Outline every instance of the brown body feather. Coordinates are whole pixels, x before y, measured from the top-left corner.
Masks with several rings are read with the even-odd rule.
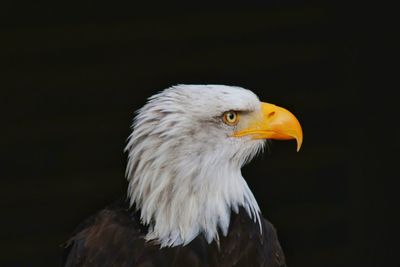
[[[118,202],[102,210],[79,226],[73,236],[65,243],[64,248],[63,266],[83,266],[154,267],[172,266],[207,267],[216,266],[220,267],[243,266],[250,267],[254,266],[273,267],[286,266],[284,256],[278,240],[275,228],[266,220],[262,218],[262,234],[260,234],[259,225],[249,218],[246,212],[241,208],[238,214],[232,212],[228,235],[224,237],[221,233],[219,245],[215,242],[208,244],[201,234],[187,245],[160,249],[159,245],[144,241],[147,228],[140,224],[139,212],[135,212],[128,208],[128,204],[124,202]]]

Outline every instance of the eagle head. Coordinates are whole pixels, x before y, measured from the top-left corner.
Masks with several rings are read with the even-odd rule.
[[[150,227],[145,239],[157,242],[162,246],[186,245],[198,235],[203,233],[208,242],[218,241],[218,233],[227,234],[231,212],[237,212],[241,206],[255,222],[259,222],[260,211],[256,201],[241,173],[241,167],[263,149],[266,139],[297,140],[297,151],[302,145],[302,130],[298,121],[292,113],[280,107],[260,101],[254,93],[244,88],[220,85],[178,85],[169,88],[149,98],[148,103],[138,111],[133,123],[132,132],[127,143],[128,161],[126,175],[129,182],[128,195],[131,205],[140,210],[142,223]]]

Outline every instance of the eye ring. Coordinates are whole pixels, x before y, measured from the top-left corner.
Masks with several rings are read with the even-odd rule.
[[[236,126],[239,121],[239,114],[235,111],[231,111],[233,110],[229,111],[228,111],[223,114],[223,119],[224,123],[231,126]]]

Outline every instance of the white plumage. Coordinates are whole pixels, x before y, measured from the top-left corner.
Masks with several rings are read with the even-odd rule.
[[[199,234],[204,234],[208,242],[218,241],[218,228],[226,236],[229,225],[231,210],[237,212],[239,206],[244,207],[251,218],[259,222],[259,207],[254,197],[241,173],[241,167],[262,149],[265,141],[247,136],[240,138],[231,137],[233,133],[246,125],[246,117],[257,116],[260,112],[260,101],[254,93],[244,88],[219,85],[178,85],[167,89],[150,98],[147,104],[139,110],[133,124],[133,130],[126,148],[129,153],[126,175],[129,182],[128,194],[131,205],[141,210],[141,221],[150,227],[146,239],[157,241],[163,246],[175,246],[189,243]],[[235,126],[226,125],[222,119],[223,112],[233,110],[242,112],[241,121]]]

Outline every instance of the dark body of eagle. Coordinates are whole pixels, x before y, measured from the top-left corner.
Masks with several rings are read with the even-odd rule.
[[[232,212],[228,235],[224,236],[220,233],[219,245],[214,241],[209,245],[201,233],[195,239],[185,246],[166,247],[162,248],[153,242],[149,242],[144,239],[148,228],[140,223],[140,211],[134,212],[125,201],[117,201],[88,219],[78,227],[72,237],[64,245],[63,260],[62,265],[67,267],[76,266],[160,267],[174,266],[207,267],[216,266],[220,267],[237,266],[250,267],[254,266],[271,267],[277,267],[286,266],[283,252],[279,243],[275,229],[271,223],[261,217],[262,233],[260,233],[259,225],[250,218],[245,210],[241,208],[238,214]]]

